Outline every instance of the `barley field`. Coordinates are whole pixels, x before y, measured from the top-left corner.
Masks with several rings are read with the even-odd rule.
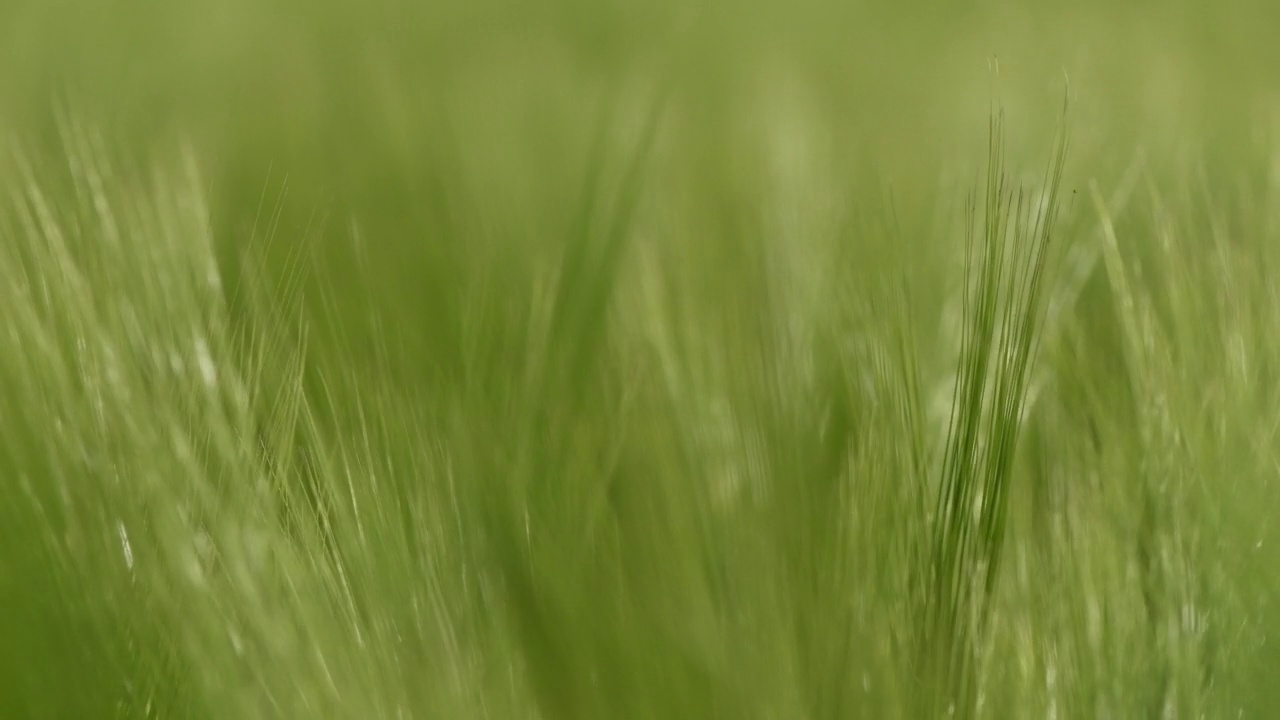
[[[368,0],[10,0],[0,4],[0,718],[525,720],[1270,719],[1280,704],[1280,286],[1280,9],[1267,2],[966,2]]]

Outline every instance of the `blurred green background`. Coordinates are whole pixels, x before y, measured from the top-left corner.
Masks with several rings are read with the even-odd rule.
[[[667,72],[677,76],[684,105],[704,111],[720,127],[742,120],[741,103],[764,94],[770,103],[809,102],[841,145],[905,169],[932,172],[939,160],[978,143],[992,97],[992,61],[1002,66],[998,95],[1028,133],[1056,121],[1066,78],[1071,80],[1073,118],[1085,147],[1164,146],[1194,141],[1213,144],[1215,152],[1252,151],[1251,138],[1274,111],[1278,54],[1272,35],[1277,13],[1267,2],[1027,3],[1011,2],[907,3],[759,2],[352,2],[172,2],[51,0],[7,3],[0,11],[4,71],[0,75],[0,128],[28,141],[48,131],[50,112],[61,104],[105,124],[120,141],[182,136],[194,142],[228,193],[243,185],[255,197],[269,166],[289,174],[308,198],[331,193],[348,202],[377,202],[407,174],[426,182],[442,122],[453,128],[448,141],[476,172],[519,185],[519,163],[546,167],[581,142],[593,107],[637,74]]]
[[[59,114],[94,124],[111,149],[133,160],[183,144],[196,154],[227,252],[235,254],[264,208],[280,210],[279,228],[331,247],[315,256],[335,271],[321,283],[340,282],[350,269],[349,222],[356,218],[376,250],[366,259],[390,296],[423,303],[422,254],[438,253],[458,211],[547,222],[528,236],[557,228],[571,210],[590,144],[607,112],[640,114],[665,82],[674,128],[663,136],[670,170],[727,163],[753,168],[772,138],[793,137],[822,163],[897,193],[908,217],[924,217],[937,184],[970,174],[985,152],[985,124],[997,103],[1010,113],[1009,140],[1013,157],[1036,157],[1062,122],[1065,95],[1073,143],[1070,181],[1077,190],[1093,179],[1111,188],[1137,163],[1153,171],[1230,168],[1230,182],[1267,182],[1279,104],[1280,58],[1271,34],[1280,13],[1261,0],[1225,4],[1184,2],[761,2],[334,2],[9,1],[0,10],[0,134],[46,160],[66,155],[57,131]]]

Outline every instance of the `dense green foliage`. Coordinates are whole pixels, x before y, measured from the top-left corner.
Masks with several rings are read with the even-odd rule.
[[[1270,515],[1280,496],[1280,214],[1280,109],[1269,5],[966,3],[587,3],[16,1],[0,7],[0,718],[651,718],[1266,718],[1280,702],[1280,567]]]

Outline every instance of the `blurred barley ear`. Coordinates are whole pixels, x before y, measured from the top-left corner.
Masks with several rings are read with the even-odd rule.
[[[925,702],[927,716],[975,717],[978,666],[991,614],[991,598],[1000,575],[1014,459],[1043,317],[1054,235],[1068,145],[1065,130],[1059,136],[1040,192],[1012,185],[1005,165],[1004,116],[997,111],[990,121],[985,182],[966,205],[965,274],[960,358],[939,477],[921,630],[921,672],[931,686]]]

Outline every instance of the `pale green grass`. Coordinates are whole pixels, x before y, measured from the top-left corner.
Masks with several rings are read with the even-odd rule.
[[[1277,402],[1268,246],[1233,240],[1209,204],[1172,210],[1157,187],[1116,209],[1093,187],[1087,222],[1061,224],[1065,144],[1041,185],[1011,185],[997,121],[984,182],[934,236],[904,237],[891,215],[865,214],[782,244],[796,220],[753,201],[715,215],[717,192],[760,192],[704,180],[699,197],[670,198],[651,186],[652,139],[595,151],[564,245],[467,247],[452,286],[456,345],[430,349],[417,382],[396,374],[396,330],[374,325],[374,347],[315,330],[356,297],[299,295],[309,263],[299,254],[275,280],[251,260],[287,238],[253,241],[233,274],[218,259],[199,171],[192,160],[122,176],[84,127],[67,122],[65,169],[43,178],[19,157],[5,217],[4,472],[5,696],[18,717],[1015,717],[1254,717],[1266,707],[1272,596],[1266,509],[1275,498]],[[929,293],[922,247],[935,259],[945,291]]]
[[[408,64],[397,48],[337,55],[369,64],[317,72],[343,91],[301,81],[275,106],[243,62],[215,49],[266,16],[244,7],[226,16],[196,12],[176,73],[229,86],[265,108],[260,119],[219,120],[209,87],[188,88],[164,133],[133,106],[166,84],[152,78],[87,87],[35,131],[14,133],[0,181],[0,718],[727,718],[1267,718],[1280,699],[1278,537],[1270,517],[1280,501],[1280,188],[1270,114],[1249,115],[1256,141],[1212,143],[1215,116],[1196,128],[1149,121],[1135,144],[1125,107],[1160,116],[1189,106],[1173,80],[1138,99],[1073,83],[1070,109],[1061,112],[1062,75],[1029,63],[966,106],[971,89],[927,85],[958,118],[934,135],[892,121],[928,104],[852,70],[861,100],[883,103],[866,116],[839,91],[836,39],[805,25],[810,54],[738,55],[774,15],[662,44],[647,42],[657,10],[630,33],[607,23],[594,66],[518,22],[499,34],[510,55],[438,50],[463,62]],[[360,39],[376,21],[331,7],[307,32]],[[579,7],[550,25],[587,44],[599,19]],[[243,52],[316,64],[302,30],[280,50]],[[431,94],[402,93],[415,66],[432,68]],[[923,24],[911,53],[948,34]],[[806,22],[843,16],[806,5],[795,12]],[[466,28],[466,10],[437,13]],[[1051,76],[1052,95],[1027,88]]]

